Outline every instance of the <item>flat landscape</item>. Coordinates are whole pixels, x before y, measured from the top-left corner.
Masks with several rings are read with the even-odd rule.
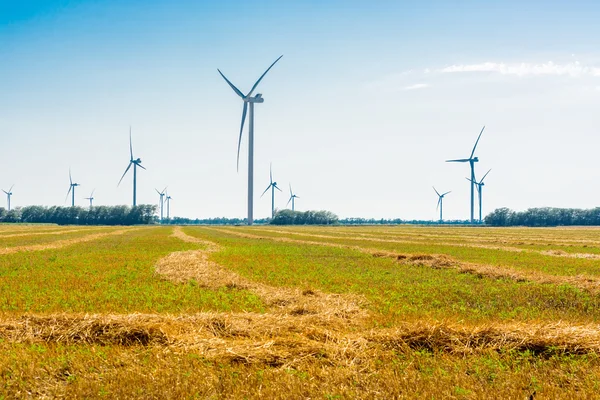
[[[172,227],[86,227],[0,224],[0,399],[31,397],[136,398],[516,398],[596,398],[600,392],[600,228],[515,228],[384,226],[378,227]]]

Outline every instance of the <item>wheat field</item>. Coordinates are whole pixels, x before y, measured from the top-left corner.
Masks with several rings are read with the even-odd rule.
[[[354,398],[597,398],[600,388],[600,228],[552,228],[546,229],[391,226],[371,227],[107,227],[103,228],[0,225],[0,398],[289,398],[331,399]]]

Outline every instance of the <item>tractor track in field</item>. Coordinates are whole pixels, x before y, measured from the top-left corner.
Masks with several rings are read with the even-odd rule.
[[[232,229],[223,229],[210,227],[205,229],[213,230],[232,235],[251,239],[268,240],[279,242],[315,245],[328,247],[343,248],[357,251],[377,257],[387,257],[397,260],[400,264],[425,266],[440,269],[452,269],[481,277],[497,279],[507,279],[519,282],[527,281],[544,284],[553,284],[557,285],[566,284],[594,293],[600,293],[600,278],[588,275],[568,276],[558,276],[535,271],[520,271],[506,267],[458,261],[449,256],[442,254],[409,254],[350,245],[317,241],[312,241],[282,237],[264,236],[242,232],[237,232]]]
[[[595,259],[600,259],[600,254],[590,253],[570,253],[560,250],[548,250],[526,249],[509,246],[502,246],[471,243],[462,243],[446,242],[440,241],[431,243],[424,241],[404,239],[395,239],[379,238],[360,236],[346,236],[342,237],[338,236],[317,234],[309,233],[291,232],[268,229],[264,229],[261,231],[273,233],[312,237],[326,239],[365,241],[387,243],[428,245],[447,246],[453,247],[476,248],[522,253],[536,253],[547,256],[572,258]]]
[[[141,229],[139,228],[125,228],[107,232],[96,233],[76,238],[58,240],[48,243],[16,246],[4,248],[0,248],[0,255],[14,254],[15,253],[33,251],[39,251],[57,249],[81,243],[89,242],[109,236],[121,235],[122,234]]]
[[[23,233],[13,233],[4,235],[0,233],[0,239],[10,238],[17,237],[34,236],[57,235],[61,235],[69,233],[73,233],[85,231],[91,229],[67,229],[65,230],[39,231],[35,232]]]

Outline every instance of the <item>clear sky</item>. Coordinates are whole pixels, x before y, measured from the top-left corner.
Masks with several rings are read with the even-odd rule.
[[[328,209],[342,216],[436,219],[434,184],[440,191],[452,190],[444,202],[445,218],[467,219],[469,212],[468,164],[445,164],[446,159],[468,157],[480,129],[487,125],[478,148],[477,177],[491,168],[484,190],[484,214],[503,205],[517,210],[545,206],[590,208],[600,205],[600,48],[600,3],[593,1],[290,1],[55,0],[0,0],[0,188],[7,189],[14,183],[12,205],[65,205],[69,167],[77,183],[76,203],[83,206],[93,188],[96,204],[131,204],[131,175],[116,186],[129,161],[128,132],[132,125],[134,152],[148,170],[138,174],[138,203],[157,203],[155,188],[169,187],[174,215],[192,217],[246,217],[247,130],[244,134],[239,174],[236,170],[236,153],[242,103],[216,72],[219,67],[244,93],[278,55],[285,55],[258,86],[266,102],[256,106],[255,137],[255,218],[270,214],[270,196],[259,197],[269,182],[269,162],[273,163],[274,178],[285,192],[276,194],[276,206],[285,208],[291,182],[298,197],[296,209]]]

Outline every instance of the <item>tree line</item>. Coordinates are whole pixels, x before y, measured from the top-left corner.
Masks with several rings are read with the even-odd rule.
[[[51,223],[61,225],[127,225],[150,224],[156,222],[157,205],[139,205],[134,207],[123,205],[118,206],[95,206],[86,208],[78,207],[65,207],[53,206],[49,207],[41,206],[29,206],[16,208],[9,211],[0,207],[0,222],[9,223]]]
[[[493,226],[523,226],[536,227],[559,226],[585,226],[600,225],[600,208],[586,209],[560,208],[554,208],[546,207],[544,208],[533,208],[523,211],[514,211],[508,208],[500,208],[495,210],[485,217],[485,224]]]

